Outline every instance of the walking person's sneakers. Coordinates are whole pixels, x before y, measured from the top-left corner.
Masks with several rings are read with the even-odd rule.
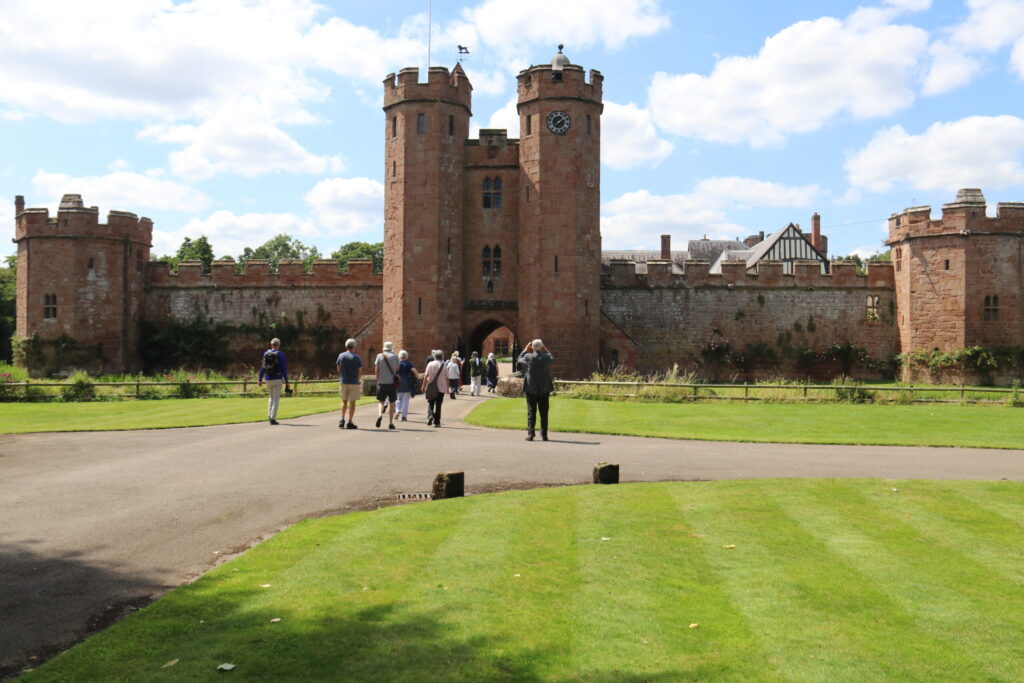
[[[388,427],[389,430],[396,430],[396,428],[394,424],[392,422]]]
[[[341,420],[340,418],[338,425],[339,429],[344,429],[345,427],[345,421],[343,417]]]
[[[346,424],[346,429],[357,429],[357,426],[351,421]]]
[[[268,420],[270,425],[277,425],[279,424],[277,420],[275,419],[271,418]]]
[[[381,426],[382,419],[382,415],[377,417],[375,426],[378,428]]]

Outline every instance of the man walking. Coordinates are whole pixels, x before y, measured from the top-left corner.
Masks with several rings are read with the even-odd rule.
[[[270,348],[265,351],[261,359],[260,369],[258,375],[258,386],[262,387],[264,380],[266,381],[269,396],[268,405],[268,419],[270,425],[278,425],[276,418],[283,386],[288,389],[288,379],[286,359],[285,355],[279,348],[281,343],[279,338],[273,338],[270,342]]]
[[[374,363],[377,386],[376,396],[378,401],[378,416],[376,422],[377,429],[381,426],[385,405],[388,405],[389,422],[388,429],[395,430],[394,417],[397,398],[396,382],[398,377],[399,358],[394,354],[392,341],[385,341],[383,347],[383,352],[377,355]]]
[[[527,419],[528,434],[525,440],[533,442],[535,435],[536,412],[540,409],[541,439],[548,442],[548,427],[549,397],[553,389],[551,366],[554,358],[540,339],[535,339],[519,356],[517,366],[523,372],[524,382],[523,386],[528,408]]]
[[[355,353],[356,341],[352,339],[348,339],[345,344],[346,350],[339,355],[336,363],[339,371],[339,390],[341,402],[341,418],[338,423],[339,428],[355,429],[357,428],[353,421],[355,405],[362,393],[362,387],[360,379],[360,370],[362,362],[359,356]],[[348,420],[346,425],[346,411]]]

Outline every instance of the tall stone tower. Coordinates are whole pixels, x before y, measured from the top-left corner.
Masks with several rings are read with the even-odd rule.
[[[520,337],[524,345],[536,337],[542,338],[556,356],[555,376],[562,377],[582,377],[596,368],[599,351],[600,293],[600,127],[603,76],[591,69],[588,83],[583,67],[572,65],[560,50],[549,65],[534,66],[518,74],[518,111],[520,118],[520,151],[518,319]]]
[[[144,306],[144,280],[152,236],[152,222],[127,211],[110,211],[105,224],[100,224],[98,207],[85,207],[80,195],[68,194],[63,196],[56,218],[51,218],[46,208],[24,208],[23,197],[16,197],[17,289],[16,337],[35,339],[26,363],[33,372],[46,372],[74,367],[94,372],[135,371],[140,368],[139,349],[141,320]]]
[[[384,247],[383,337],[408,351],[418,367],[431,348],[452,349],[462,330],[462,232],[464,177],[464,145],[468,137],[472,88],[460,65],[450,73],[446,68],[429,67],[427,83],[419,83],[419,69],[406,68],[384,80],[385,144],[385,224]]]
[[[1024,255],[1021,245],[1024,234],[1024,203],[999,203],[996,218],[986,217],[986,201],[980,189],[961,189],[953,203],[943,204],[942,219],[932,220],[930,206],[911,207],[889,217],[889,241],[895,273],[897,320],[902,351],[934,350],[947,351],[970,346],[1019,345],[1024,337],[1023,299]]]

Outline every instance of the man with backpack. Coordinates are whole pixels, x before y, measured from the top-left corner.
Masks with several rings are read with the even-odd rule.
[[[271,425],[279,424],[276,419],[282,388],[289,389],[286,359],[285,354],[279,350],[280,344],[280,339],[274,337],[270,342],[270,347],[262,356],[258,378],[258,383],[261,388],[265,379],[269,393],[268,409],[268,420]]]
[[[389,424],[388,429],[392,430],[396,429],[394,423],[395,405],[397,401],[397,395],[396,386],[400,361],[393,351],[393,343],[387,340],[383,346],[383,352],[376,357],[374,365],[377,385],[378,416],[375,424],[378,429],[381,425],[386,404],[388,408]]]

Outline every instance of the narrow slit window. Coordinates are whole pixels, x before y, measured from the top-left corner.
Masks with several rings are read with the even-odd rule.
[[[947,258],[944,262],[944,269],[946,270],[950,270],[950,262]]]
[[[391,138],[397,137],[397,116],[393,116],[390,121],[391,125]]]
[[[556,254],[554,257],[554,272],[558,273],[558,257]]]
[[[448,123],[448,133],[449,137],[454,136],[454,116],[449,116]]]
[[[422,313],[422,299],[420,296],[417,301],[417,312],[420,316]]]
[[[57,320],[57,294],[44,294],[43,309],[43,316],[44,320]]]
[[[591,115],[587,114],[585,118],[585,134],[589,136],[591,133]]]
[[[532,115],[526,115],[525,119],[526,125],[526,135],[532,135]]]
[[[424,113],[419,113],[417,116],[417,134],[424,134],[426,129],[426,118]]]

